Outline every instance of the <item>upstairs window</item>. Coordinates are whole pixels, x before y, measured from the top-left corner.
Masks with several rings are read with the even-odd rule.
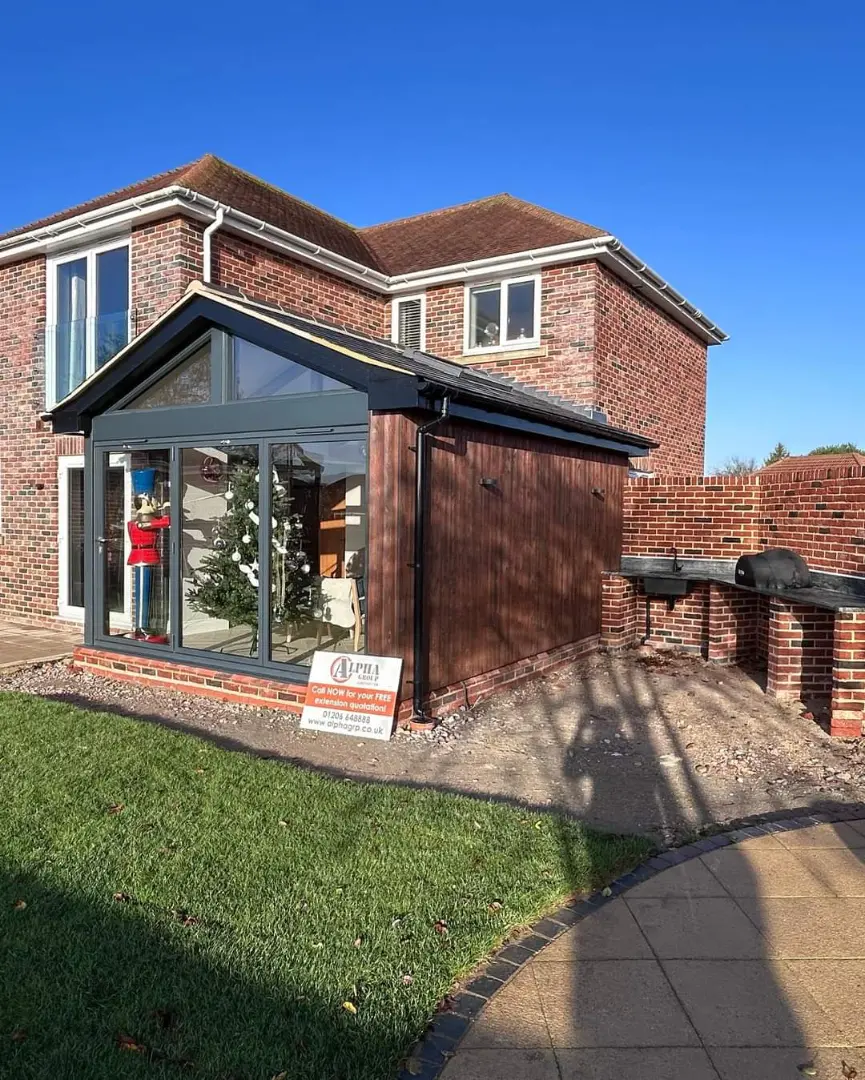
[[[129,241],[53,258],[48,261],[47,299],[48,303],[46,339],[47,405],[51,407],[70,393],[128,343],[130,334]]]
[[[392,305],[392,340],[402,347],[421,351],[425,351],[425,295],[420,295],[395,299]]]
[[[539,343],[539,324],[540,284],[538,276],[516,279],[489,284],[466,287],[466,321],[465,352],[474,352],[510,348],[530,347]]]

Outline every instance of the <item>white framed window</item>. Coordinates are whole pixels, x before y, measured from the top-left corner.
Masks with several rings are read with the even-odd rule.
[[[84,622],[84,579],[87,554],[84,543],[84,456],[65,456],[58,459],[58,612],[62,618]],[[128,535],[121,530],[107,544],[105,581],[112,629],[125,630],[132,627],[130,572],[127,565],[131,544]],[[120,523],[128,519],[132,496],[129,454],[112,454],[105,479],[107,503],[117,506],[114,517]]]
[[[464,319],[464,353],[478,353],[508,349],[526,348],[538,345],[540,341],[540,305],[541,295],[540,274],[487,283],[466,285]]]
[[[47,261],[46,392],[46,406],[50,408],[65,397],[128,343],[131,331],[130,308],[130,242],[125,238],[88,249],[50,257]]]
[[[396,298],[392,301],[392,340],[403,347],[423,351],[426,347],[425,325],[426,321],[426,294],[419,294]]]

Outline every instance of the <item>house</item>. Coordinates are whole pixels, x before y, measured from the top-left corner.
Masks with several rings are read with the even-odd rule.
[[[403,712],[425,724],[431,714],[586,653],[599,644],[602,571],[618,565],[622,531],[622,492],[630,457],[644,455],[656,445],[534,391],[517,387],[492,374],[296,315],[217,286],[193,283],[180,301],[57,404],[50,415],[56,432],[84,435],[84,582],[85,644],[74,654],[80,667],[100,674],[289,709],[299,708],[315,651],[396,656],[404,659]],[[131,627],[115,620],[118,589],[132,578]],[[113,476],[121,462],[130,481],[127,498]]]
[[[725,334],[611,234],[506,195],[367,228],[354,228],[210,155],[192,163],[0,236],[0,504],[0,614],[42,623],[83,621],[85,584],[83,440],[75,433],[56,435],[47,414],[177,302],[196,279],[241,290],[245,297],[376,339],[388,339],[477,371],[493,374],[584,407],[590,415],[658,444],[639,467],[650,473],[703,470],[707,347],[725,340]],[[112,619],[119,626],[131,626],[133,585],[121,571],[109,589]],[[119,454],[107,465],[106,484],[119,502],[131,500],[129,461]]]
[[[819,468],[847,469],[852,466],[860,466],[865,465],[865,455],[857,452],[844,452],[835,454],[789,455],[761,468],[757,472],[761,474],[770,473],[776,474],[797,472],[813,470]]]

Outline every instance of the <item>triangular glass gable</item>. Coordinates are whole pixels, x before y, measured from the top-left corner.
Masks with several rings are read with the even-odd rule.
[[[240,338],[234,338],[233,383],[230,396],[235,400],[244,400],[313,394],[331,391],[343,391],[351,388],[336,380]]]
[[[211,361],[210,346],[208,342],[189,356],[127,405],[127,409],[147,409],[206,404],[211,402]]]

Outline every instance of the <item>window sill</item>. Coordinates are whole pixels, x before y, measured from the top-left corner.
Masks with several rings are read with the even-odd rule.
[[[474,363],[507,359],[514,360],[545,357],[548,351],[546,346],[535,344],[524,348],[503,347],[479,351],[473,351],[454,358],[454,362],[467,365]]]

